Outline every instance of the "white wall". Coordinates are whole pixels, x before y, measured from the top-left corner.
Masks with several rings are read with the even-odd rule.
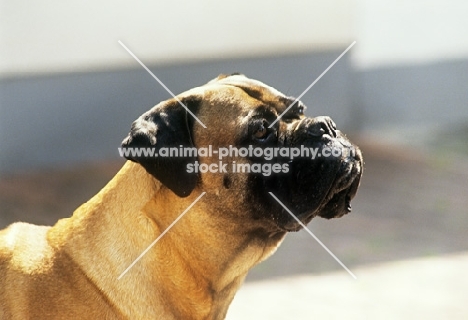
[[[199,59],[284,53],[293,51],[329,48],[344,48],[355,39],[358,43],[350,52],[356,66],[361,69],[397,64],[407,64],[468,57],[468,0],[339,0],[289,1],[276,0],[260,1],[245,0],[229,1],[204,0],[190,1],[113,1],[109,0],[91,1],[72,0],[62,1],[46,0],[38,1],[16,0],[2,0],[0,11],[0,72],[3,76],[21,73],[67,71],[82,71],[111,68],[115,66],[135,66],[135,63],[116,41],[121,40],[143,60],[148,63],[158,63],[184,59]]]
[[[314,48],[344,48],[352,42],[355,33],[352,28],[354,1],[343,0],[287,1],[276,0],[260,1],[245,0],[227,1],[206,0],[190,1],[117,1],[109,0],[91,1],[73,0],[61,1],[47,0],[37,1],[15,0],[3,0],[1,6],[1,47],[0,72],[4,75],[17,73],[67,71],[82,71],[120,66],[135,66],[135,62],[116,41],[121,40],[146,63],[164,62],[182,59],[197,59],[244,55],[286,53],[297,50],[310,50]]]
[[[358,0],[355,21],[356,38],[359,44],[352,51],[353,62],[360,68],[373,68],[391,65],[411,65],[451,59],[468,58],[468,0]]]

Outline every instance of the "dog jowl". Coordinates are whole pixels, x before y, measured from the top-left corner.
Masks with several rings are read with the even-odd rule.
[[[204,129],[175,99],[159,104],[136,120],[129,135],[123,142],[123,148],[148,147],[164,154],[157,157],[127,156],[130,160],[138,162],[150,173],[181,197],[187,196],[196,188],[207,191],[213,207],[224,213],[230,208],[237,217],[240,213],[251,222],[255,221],[262,228],[268,231],[297,231],[301,226],[268,193],[274,194],[304,223],[308,223],[313,217],[336,218],[351,212],[351,199],[356,195],[363,169],[362,153],[336,126],[330,117],[305,117],[303,104],[258,81],[237,74],[229,76],[222,75],[201,87],[193,89],[179,96],[180,101],[208,127]],[[195,152],[181,156],[182,150],[193,149],[198,150],[199,154]],[[169,149],[179,149],[177,156],[167,156]]]

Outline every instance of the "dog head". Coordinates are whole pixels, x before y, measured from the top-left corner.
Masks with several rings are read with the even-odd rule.
[[[210,202],[222,212],[231,212],[249,220],[259,222],[265,228],[283,231],[295,231],[300,229],[300,225],[271,195],[276,197],[305,224],[316,216],[327,218],[340,217],[351,211],[350,201],[356,194],[363,168],[361,151],[344,136],[329,117],[305,117],[303,104],[258,81],[236,74],[229,76],[222,75],[203,86],[188,91],[156,106],[144,114],[133,123],[129,134],[122,143],[127,159],[138,162],[166,187],[182,198],[189,195],[196,187],[212,195]]]

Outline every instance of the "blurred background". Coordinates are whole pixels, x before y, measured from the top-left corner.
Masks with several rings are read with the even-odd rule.
[[[273,257],[253,269],[231,308],[228,319],[407,319],[465,319],[467,315],[468,265],[468,87],[468,2],[462,0],[396,1],[381,0],[247,1],[222,2],[210,0],[188,1],[49,1],[0,0],[0,229],[17,220],[41,224],[54,224],[57,219],[71,215],[74,209],[101,189],[122,165],[117,149],[135,119],[154,105],[171,97],[119,44],[120,39],[174,94],[204,84],[221,73],[240,72],[264,82],[289,95],[299,96],[354,40],[356,45],[301,99],[307,106],[308,116],[329,115],[363,150],[366,165],[361,188],[353,203],[353,213],[341,219],[312,221],[308,226],[334,254],[359,277],[355,281],[304,231],[291,234]]]

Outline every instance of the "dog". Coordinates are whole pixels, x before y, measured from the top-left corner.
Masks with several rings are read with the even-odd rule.
[[[288,232],[298,231],[314,217],[335,218],[351,212],[350,200],[356,195],[363,169],[363,159],[360,149],[350,142],[329,117],[305,117],[303,104],[258,81],[239,74],[220,76],[204,85],[190,90],[157,105],[133,122],[129,135],[122,142],[121,151],[143,150],[159,152],[158,156],[126,153],[127,161],[111,181],[95,196],[76,210],[70,218],[62,219],[51,227],[17,223],[0,232],[0,319],[224,319],[231,301],[250,269],[273,253]],[[292,150],[315,151],[318,156],[292,156]],[[158,241],[131,268],[127,268],[159,236]],[[163,156],[168,151],[179,151],[179,155]],[[354,152],[339,154],[333,151],[349,149]],[[295,214],[296,220],[285,208]]]

